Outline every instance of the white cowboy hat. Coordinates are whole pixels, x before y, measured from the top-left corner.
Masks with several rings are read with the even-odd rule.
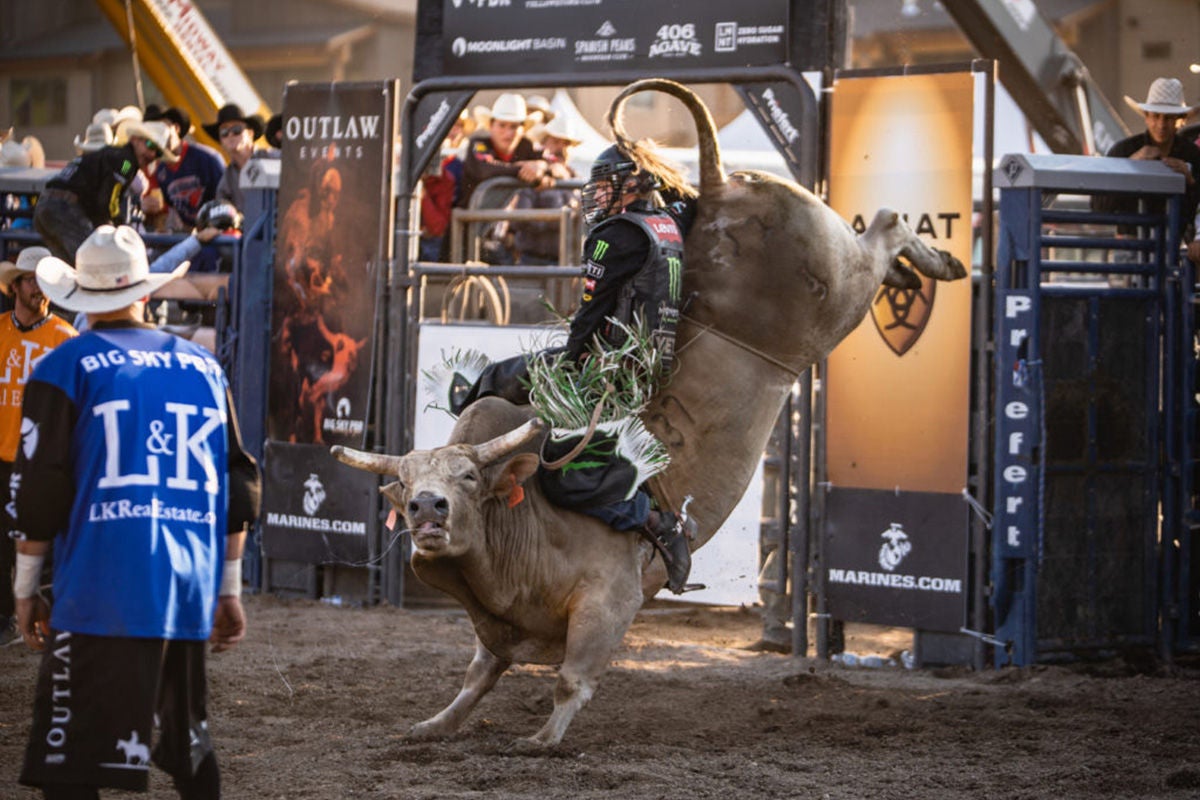
[[[526,98],[526,105],[531,117],[536,117],[540,113],[540,122],[547,123],[554,119],[556,115],[549,100],[541,95],[531,95]]]
[[[475,106],[474,113],[481,127],[487,127],[494,120],[521,124],[528,128],[532,123],[529,117],[525,100],[521,95],[513,93],[505,93],[498,96],[490,109],[482,106]]]
[[[52,254],[46,247],[37,246],[24,248],[19,254],[15,264],[8,261],[0,262],[0,290],[7,292],[15,278],[22,274],[32,274],[36,272],[37,265],[41,259]]]
[[[151,273],[144,243],[137,231],[127,226],[102,225],[95,229],[76,252],[76,269],[54,256],[42,258],[37,265],[37,278],[42,291],[54,304],[71,311],[86,313],[101,313],[119,310],[156,291],[164,285],[186,273],[191,263],[185,262],[170,273]]]
[[[74,140],[74,146],[77,154],[94,152],[114,143],[115,139],[112,129],[108,123],[100,122],[94,122],[88,125],[82,138],[77,135]]]
[[[124,126],[126,138],[141,137],[153,143],[157,148],[160,154],[160,158],[169,163],[176,163],[179,159],[179,155],[172,150],[174,131],[165,122],[157,121],[146,122],[142,121],[131,121]]]
[[[39,140],[32,136],[26,136],[19,142],[9,136],[0,147],[0,165],[5,167],[44,168],[45,164],[44,150]]]
[[[1185,116],[1195,109],[1195,106],[1188,106],[1183,99],[1183,88],[1181,83],[1178,79],[1170,78],[1156,78],[1149,87],[1146,102],[1140,103],[1128,96],[1124,96],[1125,102],[1133,109],[1142,112],[1169,115]]]
[[[556,116],[547,123],[536,125],[529,133],[529,138],[538,143],[543,142],[545,138],[549,136],[566,141],[572,146],[580,145],[583,141],[578,137],[575,126],[571,120],[564,116]]]

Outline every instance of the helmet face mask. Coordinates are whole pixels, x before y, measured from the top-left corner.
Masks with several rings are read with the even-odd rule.
[[[594,225],[613,215],[621,206],[629,179],[634,176],[638,166],[614,144],[600,153],[593,164],[589,179],[582,192],[582,208],[585,221],[590,225]]]

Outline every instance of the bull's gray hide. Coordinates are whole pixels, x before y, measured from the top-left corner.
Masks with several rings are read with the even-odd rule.
[[[648,426],[670,450],[671,466],[652,483],[660,499],[678,509],[685,495],[695,497],[690,511],[698,523],[697,547],[709,539],[736,505],[753,474],[784,399],[800,372],[827,354],[863,318],[881,282],[914,282],[917,277],[896,262],[898,255],[933,279],[957,279],[967,274],[956,260],[923,244],[894,211],[882,210],[861,236],[809,192],[792,183],[758,172],[723,174],[711,115],[690,89],[655,78],[630,85],[615,99],[608,118],[618,139],[629,142],[620,115],[625,98],[640,91],[660,90],[678,97],[690,110],[698,127],[701,171],[698,217],[686,241],[685,295],[694,298],[679,328],[677,370],[644,415]],[[529,741],[542,745],[559,743],[574,714],[587,702],[642,601],[663,585],[665,572],[633,533],[615,533],[593,518],[549,506],[533,481],[540,430],[528,421],[530,411],[491,397],[470,407],[459,420],[448,446],[401,457],[372,455],[335,447],[333,455],[349,464],[399,478],[382,490],[406,520],[414,541],[413,569],[421,579],[457,598],[470,614],[478,640],[461,692],[445,710],[411,729],[414,736],[440,736],[454,731],[512,662],[560,664],[551,718]],[[525,484],[525,500],[509,508],[515,484]]]

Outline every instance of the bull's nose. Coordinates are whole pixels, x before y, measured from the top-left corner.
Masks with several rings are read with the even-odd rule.
[[[408,515],[414,519],[434,519],[443,520],[448,516],[449,510],[448,500],[444,497],[430,492],[422,492],[411,499],[408,504]]]

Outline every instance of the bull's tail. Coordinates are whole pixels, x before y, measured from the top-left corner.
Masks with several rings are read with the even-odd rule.
[[[646,91],[660,91],[673,96],[683,102],[690,112],[697,128],[699,155],[700,185],[699,190],[702,195],[723,185],[726,180],[717,139],[715,123],[703,101],[690,89],[674,81],[657,78],[636,81],[621,91],[611,104],[607,119],[617,141],[623,147],[630,147],[633,143],[625,128],[623,117],[623,106],[626,99],[634,94]]]

